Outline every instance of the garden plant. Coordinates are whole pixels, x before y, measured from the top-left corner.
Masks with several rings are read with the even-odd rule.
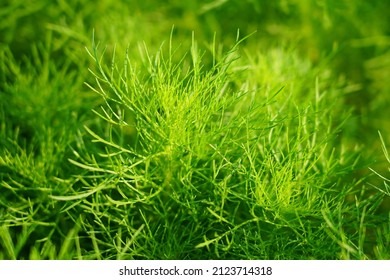
[[[74,259],[78,260],[147,259],[390,259],[390,159],[388,149],[390,130],[388,110],[390,98],[387,78],[390,74],[389,5],[384,1],[255,1],[251,0],[195,1],[100,1],[94,4],[87,0],[25,1],[0,2],[0,209],[0,259]]]

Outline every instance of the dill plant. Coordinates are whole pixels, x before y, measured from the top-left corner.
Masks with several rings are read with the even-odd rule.
[[[364,178],[357,178],[354,173],[360,166],[358,145],[353,152],[345,147],[343,132],[349,112],[345,112],[341,99],[346,84],[335,83],[332,74],[324,67],[315,67],[288,48],[272,48],[265,53],[261,51],[248,52],[238,35],[232,48],[225,50],[214,41],[202,51],[193,37],[187,52],[175,46],[172,33],[170,39],[153,54],[144,46],[138,56],[126,54],[122,61],[115,50],[107,63],[107,54],[94,44],[88,52],[94,64],[87,85],[88,90],[101,98],[100,103],[90,98],[88,107],[94,108],[94,116],[88,114],[65,125],[52,126],[60,115],[64,119],[77,115],[86,108],[73,96],[75,103],[67,103],[67,110],[60,110],[63,99],[70,91],[52,95],[64,86],[61,77],[70,82],[73,77],[66,68],[58,74],[44,48],[40,50],[44,58],[36,57],[43,70],[31,74],[44,84],[50,76],[58,77],[51,90],[40,92],[35,104],[47,104],[55,96],[56,105],[45,111],[27,111],[23,114],[16,113],[36,134],[30,143],[22,143],[18,134],[9,134],[8,122],[2,122],[1,187],[5,189],[1,198],[1,225],[2,258],[95,259],[297,259],[308,258],[319,259],[338,258],[351,259],[386,258],[388,238],[387,218],[376,214],[384,196],[377,193],[367,195]],[[26,77],[24,88],[30,87],[33,78],[23,74],[8,57],[1,67],[13,69],[20,78]],[[16,90],[9,85],[10,102],[30,101],[14,95]],[[4,101],[1,113],[8,118],[10,111],[5,110]]]
[[[374,134],[365,132],[380,123],[386,136],[386,86],[386,36],[382,36],[386,26],[371,5],[353,4],[347,13],[340,13],[340,8],[333,9],[331,4],[273,3],[259,5],[243,1],[235,3],[171,3],[161,10],[157,1],[152,4],[102,1],[93,11],[87,2],[78,0],[47,5],[46,0],[37,0],[33,7],[21,1],[15,1],[1,11],[5,19],[1,25],[0,70],[0,259],[347,259],[388,259],[390,234],[388,210],[383,210],[388,198],[388,180],[382,171],[375,171],[370,180],[363,174],[368,165],[364,160],[375,148],[363,149],[362,143]],[[101,40],[113,42],[120,38],[131,44],[126,53],[121,45],[104,49],[95,45],[86,53],[80,48],[89,43],[88,34],[93,27],[99,31]],[[267,33],[245,41],[231,34],[241,25],[243,34],[259,27]],[[218,29],[215,39],[204,47],[188,35],[194,29],[202,40]],[[354,11],[363,12],[365,18],[376,15],[369,27],[356,25]],[[353,94],[362,89],[379,91],[374,100]],[[174,21],[175,27],[168,42],[154,49]],[[248,15],[248,10],[255,15],[252,19],[236,17],[236,13]],[[345,32],[333,32],[332,25],[341,30],[351,30],[346,41]],[[142,40],[147,42],[138,49],[133,44]],[[383,187],[373,183],[372,177],[377,177]],[[283,15],[283,21],[274,22],[278,15]],[[232,49],[226,49],[222,44],[233,44]],[[351,104],[359,110],[345,110]],[[361,105],[368,100],[368,111]],[[323,23],[317,22],[318,18],[327,18]],[[183,44],[179,48],[172,38]],[[310,17],[307,13],[325,16]]]
[[[159,238],[170,238],[188,229],[168,228],[173,225],[172,220],[179,219],[177,226],[183,226],[187,218],[192,226],[199,227],[197,220],[203,215],[208,204],[213,204],[212,198],[220,192],[224,192],[230,179],[240,168],[241,155],[233,151],[233,157],[224,154],[246,140],[247,130],[254,130],[248,123],[249,118],[260,125],[255,129],[265,130],[270,125],[259,116],[266,103],[242,109],[247,93],[240,91],[234,92],[228,87],[229,65],[236,59],[235,53],[239,43],[217,62],[213,56],[214,65],[207,71],[202,69],[202,55],[198,51],[194,40],[190,52],[191,63],[187,65],[182,57],[176,65],[173,61],[174,51],[170,40],[167,60],[160,51],[155,57],[148,56],[143,70],[134,69],[128,57],[123,69],[117,70],[114,62],[111,68],[105,69],[95,47],[90,53],[97,65],[98,73],[94,73],[97,88],[91,88],[103,97],[105,103],[97,113],[104,121],[106,128],[101,136],[90,128],[86,128],[94,142],[101,144],[101,150],[95,155],[87,153],[83,156],[76,151],[77,161],[71,159],[72,163],[84,169],[89,174],[82,177],[83,181],[92,190],[69,196],[53,196],[54,200],[73,200],[96,195],[98,200],[107,200],[115,208],[103,210],[114,213],[106,216],[116,225],[105,233],[110,237],[118,231],[118,227],[124,218],[132,228],[136,224],[148,230],[146,238],[160,245],[165,244],[160,240],[155,240],[153,235],[164,222],[169,224],[164,230],[175,231],[168,234],[163,232]],[[94,213],[104,206],[90,202]],[[241,183],[235,183],[241,190],[245,186]],[[188,249],[195,250],[193,243]],[[173,244],[177,244],[177,240],[172,239]],[[203,237],[198,235],[195,240]],[[114,222],[115,215],[118,220]],[[216,189],[210,188],[215,185]],[[238,196],[240,191],[236,190]]]
[[[359,183],[350,176],[358,163],[357,154],[345,152],[337,137],[347,115],[334,120],[332,114],[338,110],[337,96],[340,92],[339,85],[322,92],[323,83],[314,75],[307,79],[314,84],[294,91],[293,82],[275,78],[272,67],[279,65],[275,60],[260,72],[250,70],[262,69],[249,54],[239,59],[241,39],[221,56],[214,41],[209,53],[200,51],[194,38],[188,54],[179,57],[171,36],[166,49],[162,47],[152,56],[146,48],[141,50],[141,63],[136,63],[127,55],[121,66],[117,64],[115,52],[110,63],[104,64],[104,56],[95,44],[88,52],[97,66],[91,71],[96,81],[88,87],[102,97],[102,106],[94,111],[101,120],[85,127],[87,135],[79,139],[71,163],[82,170],[77,180],[66,193],[54,193],[50,197],[55,201],[64,203],[63,210],[70,219],[76,222],[80,231],[79,238],[84,243],[82,258],[126,259],[131,258],[164,259],[252,258],[288,259],[315,258],[333,258],[340,252],[342,258],[367,258],[361,247],[365,237],[346,234],[343,228],[334,225],[338,211],[355,211],[345,204],[345,198],[354,193]],[[296,81],[313,71],[309,66],[300,75],[302,61],[285,53],[287,59],[297,62],[288,73],[296,73]],[[261,53],[255,53],[255,60],[262,63]],[[212,62],[207,69],[204,61]],[[353,226],[347,225],[349,231],[354,231]],[[261,75],[270,75],[260,81]]]

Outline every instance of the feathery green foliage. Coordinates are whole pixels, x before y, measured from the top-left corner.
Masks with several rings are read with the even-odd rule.
[[[88,1],[79,0],[50,2],[37,0],[29,4],[19,1],[0,5],[3,20],[0,29],[0,259],[388,259],[390,254],[389,178],[386,174],[390,162],[386,146],[388,120],[385,109],[389,102],[385,80],[388,69],[388,36],[384,19],[387,4],[327,0],[320,3],[313,1],[169,1],[162,8],[158,1],[99,1],[92,10]],[[379,138],[372,131],[381,130]],[[359,15],[368,20],[362,24]]]

